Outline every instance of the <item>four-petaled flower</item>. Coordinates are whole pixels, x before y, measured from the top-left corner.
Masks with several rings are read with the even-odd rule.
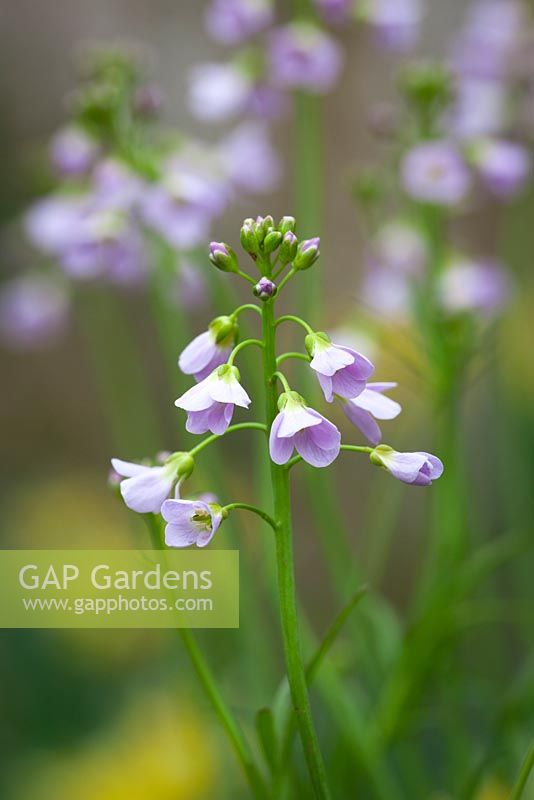
[[[269,444],[270,455],[272,460],[279,465],[287,463],[295,448],[303,459],[313,466],[318,467],[326,467],[334,461],[340,451],[341,437],[340,433],[336,426],[316,411],[306,406],[303,398],[295,392],[289,391],[280,395],[278,402],[280,411],[274,420],[271,428]]]
[[[161,507],[162,518],[167,522],[165,529],[165,542],[169,547],[182,548],[195,544],[199,547],[204,547],[209,543],[219,527],[223,519],[223,511],[220,505],[202,498],[193,500],[173,499],[166,500]]]
[[[248,395],[239,382],[240,376],[236,367],[225,364],[216,369],[207,377],[187,391],[174,402],[176,406],[185,410],[188,415],[186,428],[190,433],[201,434],[209,431],[219,435],[225,432],[231,421],[235,405],[245,408],[249,406],[251,401]]]
[[[180,355],[178,365],[184,374],[193,375],[197,381],[201,381],[207,377],[218,367],[226,363],[237,337],[237,325],[231,317],[221,316],[212,321],[206,331],[193,339]]]
[[[350,348],[334,344],[325,333],[314,333],[307,336],[305,341],[307,349],[312,359],[310,365],[317,375],[318,380],[327,402],[332,402],[335,394],[347,399],[351,399],[359,395],[365,389],[366,381],[374,370],[374,366],[365,356]]]
[[[442,475],[444,467],[440,459],[433,455],[425,452],[411,452],[401,453],[385,445],[378,445],[370,455],[371,461],[389,471],[391,475],[399,480],[412,485],[428,486]]]
[[[374,419],[385,420],[394,419],[402,410],[399,404],[382,393],[397,386],[395,382],[384,382],[382,383],[368,383],[365,388],[357,397],[347,400],[342,404],[343,410],[348,419],[356,426],[373,445],[377,445],[381,439],[381,429]]]

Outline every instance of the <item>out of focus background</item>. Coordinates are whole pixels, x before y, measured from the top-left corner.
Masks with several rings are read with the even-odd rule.
[[[182,412],[172,406],[177,388],[167,367],[187,340],[162,355],[150,292],[143,284],[124,286],[72,282],[68,288],[70,312],[52,339],[0,342],[1,420],[0,544],[4,548],[116,548],[145,545],[145,531],[107,486],[110,456],[133,460],[185,446]],[[0,795],[8,800],[54,800],[75,796],[83,800],[172,800],[248,796],[237,765],[172,631],[0,631]],[[187,101],[188,73],[194,65],[219,61],[226,50],[205,33],[206,2],[161,0],[5,0],[0,5],[0,145],[3,158],[0,188],[0,278],[3,284],[50,267],[50,256],[39,254],[24,235],[24,215],[36,199],[54,190],[58,180],[48,159],[50,139],[69,119],[81,56],[88,44],[134,46],[163,97],[159,113],[166,127],[214,143],[226,124],[195,119]],[[376,379],[399,381],[395,396],[404,408],[400,420],[384,423],[386,441],[399,449],[434,450],[434,412],[414,371],[414,341],[374,319],[362,297],[369,224],[354,203],[355,179],[381,158],[389,145],[371,122],[380,112],[385,126],[397,95],[399,56],[380,49],[368,27],[346,24],[332,30],[346,58],[339,82],[323,100],[322,163],[307,166],[322,173],[322,217],[320,235],[323,302],[317,329],[342,330],[377,364]],[[521,198],[499,208],[474,210],[463,225],[474,248],[493,250],[508,265],[512,287],[507,308],[488,327],[486,353],[471,367],[462,400],[463,467],[470,523],[483,540],[532,528],[534,463],[534,369],[531,356],[534,289],[532,274],[534,191],[531,186]],[[532,547],[493,581],[482,603],[464,608],[466,633],[444,665],[448,714],[480,740],[481,776],[472,795],[451,777],[451,763],[468,774],[460,752],[451,761],[429,730],[421,756],[435,780],[399,797],[498,800],[506,798],[533,726],[532,702]],[[333,468],[355,573],[384,596],[402,620],[423,561],[428,530],[429,494],[398,483],[359,460],[342,460]],[[238,546],[242,553],[242,629],[202,633],[201,639],[231,706],[252,729],[255,709],[269,703],[283,673],[276,618],[268,599],[273,557],[263,531],[248,519],[219,546]],[[304,609],[318,636],[338,609],[339,598],[321,540],[310,534],[316,517],[305,479],[295,484],[297,574]],[[209,237],[236,245],[242,218],[296,213],[293,185],[296,129],[292,107],[272,127],[272,139],[281,164],[280,181],[262,195],[240,196],[213,223]],[[415,56],[443,58],[465,17],[465,2],[428,0]],[[492,751],[488,770],[481,758],[495,720],[486,698],[517,686],[529,684],[506,753]],[[215,316],[231,310],[218,277],[197,303],[186,299],[184,286],[176,288],[176,317],[185,318],[192,337]],[[250,450],[242,439],[222,448],[231,486],[242,500],[254,497]],[[332,732],[324,704],[317,712],[330,768],[340,767],[340,785],[349,787],[352,769],[343,758],[343,735]],[[332,653],[334,663],[349,676],[356,659],[349,634]],[[209,273],[207,242],[196,251],[196,271]],[[452,683],[459,662],[469,677],[460,697]],[[414,759],[415,738],[394,759]],[[279,24],[290,18],[289,4],[279,2]],[[351,428],[339,411],[332,416],[348,436]],[[421,728],[435,711],[423,701]],[[210,490],[208,474],[200,473],[198,489]],[[363,690],[358,677],[348,679],[355,696]]]

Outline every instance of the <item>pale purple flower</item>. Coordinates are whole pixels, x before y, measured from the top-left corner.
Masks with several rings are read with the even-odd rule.
[[[217,317],[210,325],[208,330],[194,338],[186,347],[180,355],[178,363],[179,367],[184,374],[193,375],[197,381],[202,381],[207,377],[218,367],[226,362],[236,341],[237,333],[237,326],[230,317]]]
[[[385,445],[378,445],[370,455],[372,462],[386,469],[394,477],[399,480],[412,485],[429,486],[442,475],[444,467],[440,459],[435,456],[425,452],[413,452],[401,453]]]
[[[58,285],[44,278],[27,276],[9,281],[0,287],[0,338],[6,346],[15,349],[22,349],[45,346],[59,336],[65,328],[69,310],[69,300],[64,290]]]
[[[486,79],[475,77],[460,80],[457,86],[455,101],[451,111],[447,116],[446,123],[451,132],[455,137],[468,140],[477,137],[494,135],[499,133],[507,122],[509,99],[506,86],[500,82],[493,79]]]
[[[141,214],[145,223],[162,237],[173,247],[179,250],[189,250],[203,243],[208,236],[211,222],[211,215],[201,208],[182,202],[174,197],[163,186],[155,186],[147,190],[141,206]]]
[[[254,84],[249,95],[245,111],[248,114],[261,120],[268,121],[276,120],[285,116],[288,110],[290,104],[286,92],[280,88],[270,85],[265,82],[259,81]]]
[[[381,439],[381,429],[374,419],[385,420],[395,419],[402,410],[400,404],[386,396],[383,393],[398,386],[393,382],[384,382],[382,383],[368,383],[365,389],[355,398],[343,402],[342,407],[346,416],[364,435],[373,445],[377,445]]]
[[[223,517],[222,508],[217,504],[199,498],[194,500],[174,499],[165,500],[161,508],[162,517],[167,523],[165,530],[165,542],[168,547],[183,548],[195,544],[199,547],[205,547],[211,540],[221,524]]]
[[[374,238],[373,245],[373,255],[377,263],[382,267],[408,275],[416,275],[421,273],[425,266],[427,258],[427,244],[419,229],[410,223],[403,220],[395,220],[382,227]]]
[[[25,216],[25,230],[29,240],[33,246],[45,253],[57,256],[78,239],[83,228],[83,218],[87,202],[84,196],[78,195],[56,194],[39,200],[31,206]]]
[[[515,195],[524,187],[529,175],[531,167],[531,161],[529,153],[525,146],[516,142],[505,140],[488,140],[480,142],[473,146],[472,154],[475,165],[484,183],[490,192],[500,198],[506,199]]]
[[[131,212],[142,197],[146,187],[143,181],[135,173],[119,160],[108,157],[97,164],[92,174],[91,195],[92,202],[98,207],[108,210]]]
[[[405,155],[401,165],[401,176],[404,189],[408,195],[414,199],[427,203],[446,206],[454,206],[461,202],[467,194],[470,187],[470,176],[469,171],[458,149],[450,142],[443,140],[426,142],[415,146]]]
[[[236,129],[221,143],[220,150],[222,160],[229,179],[233,186],[239,191],[253,194],[268,193],[272,192],[279,184],[282,172],[280,159],[270,140],[266,126],[259,123],[249,122],[241,125]]]
[[[327,335],[323,333],[317,333],[306,336],[306,346],[311,358],[310,367],[316,372],[318,380],[327,402],[332,402],[335,394],[348,399],[356,397],[364,390],[367,380],[375,369],[372,363],[364,356],[353,349],[332,343]]]
[[[223,365],[216,369],[207,377],[187,391],[174,402],[176,406],[185,410],[188,416],[186,425],[186,429],[191,433],[200,434],[210,431],[215,434],[219,435],[225,432],[231,422],[235,405],[246,408],[250,405],[251,400],[239,382],[239,372],[235,366]]]
[[[314,3],[320,15],[327,23],[335,25],[346,22],[350,14],[351,8],[353,4],[352,0],[314,0]]]
[[[162,505],[171,492],[177,477],[175,464],[171,463],[160,466],[149,466],[113,458],[111,464],[116,473],[123,478],[120,485],[120,491],[126,505],[132,510],[138,513],[159,513]]]
[[[191,70],[189,78],[189,96],[188,101],[189,109],[196,118],[202,121],[212,123],[223,122],[240,114],[246,107],[252,87],[251,79],[238,67],[230,63],[208,63],[196,66]]]
[[[421,0],[365,0],[359,13],[368,24],[372,26],[377,41],[384,49],[394,52],[404,53],[410,50],[416,45],[419,35],[422,17],[422,7]]]
[[[496,311],[504,305],[510,294],[510,284],[507,274],[503,268],[492,262],[479,262],[466,259],[453,261],[440,276],[439,295],[442,306],[450,313],[458,313],[474,311],[490,314]]]
[[[206,12],[206,28],[211,37],[219,43],[230,46],[240,44],[263,30],[272,23],[274,12],[272,0],[212,0]]]
[[[335,39],[312,24],[305,22],[295,22],[276,30],[271,34],[269,42],[270,73],[275,84],[288,89],[303,89],[313,93],[325,93],[332,89],[339,77],[343,62],[342,52]]]
[[[316,411],[306,406],[303,398],[295,392],[287,392],[280,395],[278,403],[280,411],[274,420],[270,432],[269,447],[271,459],[277,464],[285,464],[290,458],[295,448],[303,459],[313,466],[318,467],[326,467],[334,461],[340,451],[341,435],[336,426]]]
[[[85,175],[92,167],[98,155],[98,143],[79,126],[69,126],[57,132],[53,137],[50,148],[50,156],[54,167],[63,175],[69,177],[77,177]]]

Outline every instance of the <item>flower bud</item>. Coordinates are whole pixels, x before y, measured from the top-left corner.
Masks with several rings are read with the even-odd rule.
[[[279,253],[279,259],[281,264],[286,264],[293,261],[297,253],[298,244],[298,240],[295,234],[290,230],[284,234]]]
[[[265,217],[257,216],[255,224],[255,231],[257,240],[259,244],[262,244],[264,240],[270,229],[274,229],[274,221],[273,216],[269,215]]]
[[[254,256],[258,253],[259,249],[255,228],[255,221],[251,218],[244,219],[244,221],[240,231],[240,241],[242,246],[245,251]]]
[[[211,242],[209,248],[209,259],[214,266],[224,272],[230,272],[234,273],[238,272],[238,266],[237,257],[234,251],[227,244],[219,242]]]
[[[437,112],[447,107],[453,96],[453,87],[451,75],[447,69],[438,64],[422,64],[412,64],[404,69],[399,79],[400,87],[406,97],[417,110]]]
[[[254,295],[263,301],[265,301],[276,295],[277,289],[276,285],[273,281],[266,277],[262,277],[259,282],[255,286],[253,291]]]
[[[297,249],[297,253],[293,261],[293,267],[297,270],[304,270],[310,268],[318,258],[320,253],[320,237],[314,237],[314,238],[301,242]]]
[[[278,225],[278,229],[283,236],[288,232],[294,232],[296,228],[296,221],[294,217],[290,216],[283,216]]]
[[[175,470],[177,478],[182,481],[189,477],[192,473],[194,469],[195,463],[193,458],[189,452],[175,452],[167,459],[166,464],[171,465]]]
[[[215,342],[220,345],[228,343],[231,345],[236,341],[239,333],[239,327],[235,318],[223,315],[216,318],[209,324],[208,329],[215,337]]]
[[[279,246],[282,240],[282,235],[279,231],[275,230],[271,230],[266,236],[263,243],[263,247],[264,253],[269,254],[275,251]]]

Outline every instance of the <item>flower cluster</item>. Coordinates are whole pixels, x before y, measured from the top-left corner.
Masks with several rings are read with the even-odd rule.
[[[193,377],[196,383],[175,401],[175,405],[187,413],[186,429],[193,434],[213,434],[188,453],[173,453],[162,465],[140,465],[113,459],[115,473],[126,479],[121,482],[121,492],[127,506],[141,513],[161,513],[166,523],[166,541],[169,546],[182,547],[195,543],[199,546],[207,545],[231,506],[221,508],[215,501],[181,499],[177,491],[193,469],[195,456],[218,437],[237,428],[259,428],[268,433],[269,455],[273,464],[288,469],[300,459],[317,468],[329,467],[343,449],[370,454],[371,461],[402,481],[414,485],[429,485],[442,474],[443,466],[439,459],[425,452],[399,453],[388,446],[379,444],[382,433],[376,420],[391,420],[401,412],[401,406],[385,394],[397,385],[390,382],[368,382],[375,370],[371,361],[352,347],[333,342],[326,333],[313,330],[305,320],[293,315],[274,317],[274,305],[277,297],[291,279],[314,264],[320,256],[320,238],[298,240],[295,218],[285,216],[277,225],[271,216],[245,219],[239,235],[243,247],[260,274],[258,281],[242,269],[236,252],[225,242],[212,242],[209,249],[210,262],[218,269],[241,277],[254,287],[254,293],[262,302],[262,306],[252,303],[241,306],[229,315],[218,317],[183,350],[178,361],[181,371]],[[291,388],[281,366],[289,357],[305,361],[315,376],[327,403],[337,400],[346,416],[374,446],[342,445],[340,432],[335,424],[309,405],[303,396]],[[240,352],[249,345],[262,349],[266,391],[274,402],[268,407],[267,426],[253,421],[231,426],[236,410],[255,406],[241,382],[241,375],[234,362]],[[304,331],[302,352],[276,354],[276,329],[283,322],[295,323]],[[239,316],[249,310],[261,314],[263,338],[239,340]],[[275,390],[278,382],[283,386],[280,394]]]

